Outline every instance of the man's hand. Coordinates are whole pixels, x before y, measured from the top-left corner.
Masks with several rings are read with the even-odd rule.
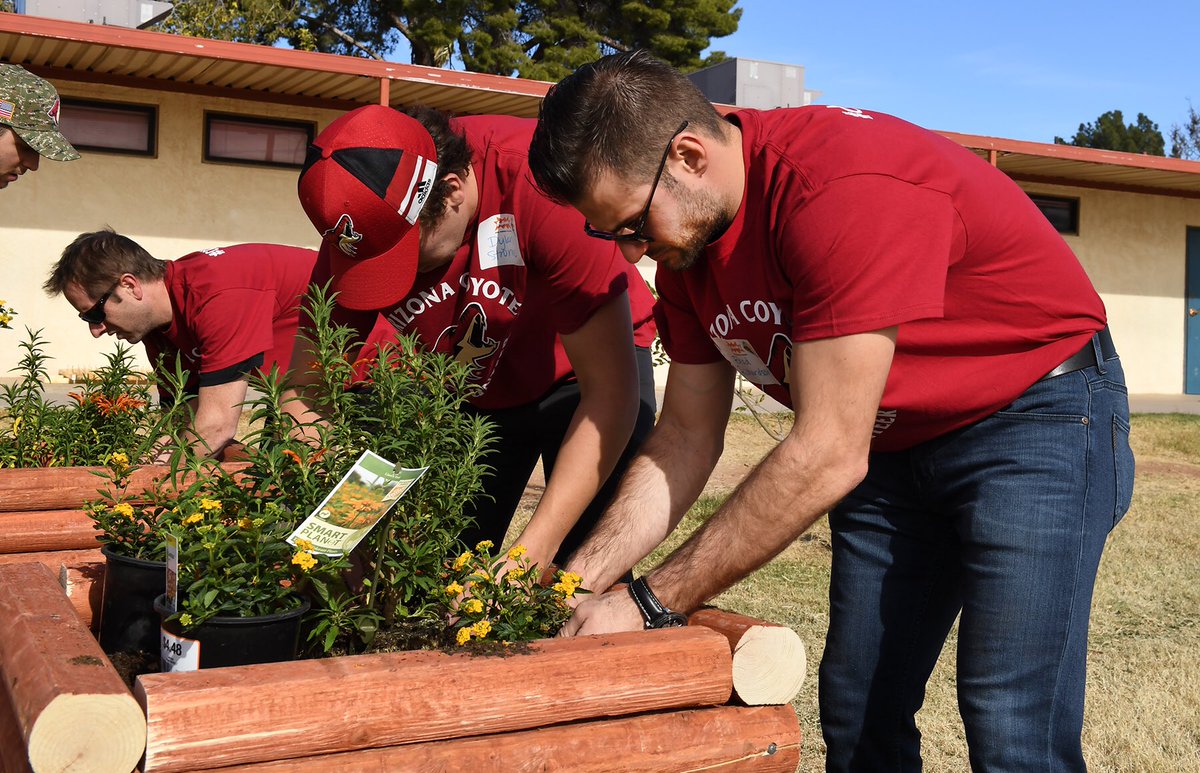
[[[626,586],[622,585],[617,589],[587,599],[578,604],[573,615],[558,633],[559,637],[608,633],[640,630],[644,629],[644,621]]]

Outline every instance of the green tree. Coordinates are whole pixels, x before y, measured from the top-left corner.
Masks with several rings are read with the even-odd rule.
[[[458,60],[467,70],[556,81],[583,64],[613,52],[644,48],[685,71],[725,60],[724,51],[700,57],[712,40],[735,32],[742,12],[734,0],[353,0],[178,0],[175,12],[158,27],[165,32],[263,44],[286,40],[297,48],[378,58],[394,50],[403,39],[409,43],[412,63],[439,67]]]
[[[1184,123],[1173,125],[1170,132],[1170,136],[1172,144],[1171,157],[1178,158],[1200,160],[1200,117],[1189,101],[1188,116]]]
[[[1105,149],[1160,156],[1164,155],[1164,138],[1156,123],[1152,122],[1145,114],[1139,112],[1136,123],[1126,125],[1121,110],[1113,110],[1100,115],[1094,123],[1080,124],[1076,133],[1069,141],[1057,136],[1053,139],[1056,144],[1067,144],[1082,147]]]

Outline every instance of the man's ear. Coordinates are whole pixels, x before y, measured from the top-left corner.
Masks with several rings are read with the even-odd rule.
[[[678,178],[687,175],[703,176],[707,172],[709,165],[709,148],[705,139],[695,134],[686,131],[677,137],[668,158],[668,164],[672,169],[672,174]]]
[[[446,204],[447,208],[456,208],[462,206],[466,199],[465,181],[463,177],[456,173],[451,172],[443,176],[443,180],[447,186]]]
[[[132,296],[139,301],[143,299],[145,292],[145,287],[139,278],[130,273],[125,273],[120,278],[118,283],[127,288]]]

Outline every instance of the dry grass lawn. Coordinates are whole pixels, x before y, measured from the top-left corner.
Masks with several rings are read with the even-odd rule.
[[[1089,686],[1083,743],[1091,771],[1142,773],[1200,771],[1200,416],[1136,415],[1132,433],[1138,468],[1133,508],[1110,537],[1097,580],[1089,654]],[[827,524],[823,521],[772,562],[715,600],[718,605],[791,626],[800,633],[808,649],[809,677],[793,705],[799,715],[805,739],[800,771],[822,771],[825,765],[817,711],[815,669],[821,655],[826,624],[830,556]],[[932,772],[968,770],[966,748],[955,700],[955,641],[953,632],[929,684],[925,706],[918,716],[926,769]],[[736,461],[724,464],[716,478],[735,485],[738,471],[762,456],[773,444],[751,421],[734,416],[725,453]],[[644,570],[709,517],[726,492],[710,489],[710,495],[699,502],[669,541],[642,564]]]

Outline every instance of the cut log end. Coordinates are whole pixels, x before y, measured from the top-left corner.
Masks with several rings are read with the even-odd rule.
[[[797,695],[806,675],[806,657],[804,645],[798,634],[788,627],[765,625],[750,627],[741,637],[733,652],[733,688],[739,699],[748,705],[767,705],[788,703]]]
[[[30,732],[28,743],[29,761],[34,772],[71,770],[82,773],[118,771],[131,771],[136,767],[145,747],[146,733],[145,717],[132,695],[106,694],[96,695],[62,694],[53,699],[39,715]]]

